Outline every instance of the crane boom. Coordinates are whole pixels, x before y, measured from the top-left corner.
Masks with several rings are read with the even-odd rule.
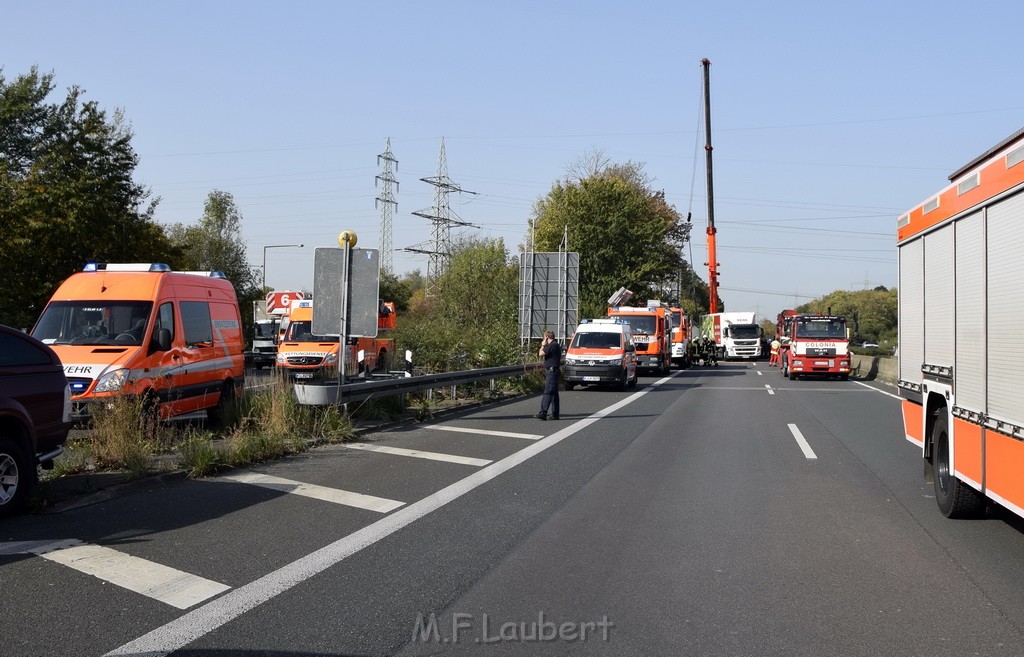
[[[703,77],[706,143],[705,147],[706,153],[707,214],[708,215],[707,238],[708,260],[704,265],[708,265],[709,313],[718,313],[718,268],[716,249],[716,230],[714,222],[714,207],[712,161],[711,122],[710,83],[710,61],[705,57],[701,62],[703,69]]]

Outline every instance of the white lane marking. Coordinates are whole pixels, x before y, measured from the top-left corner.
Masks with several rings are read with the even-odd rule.
[[[422,428],[434,430],[448,431],[505,437],[520,438],[530,440],[538,440],[544,437],[543,435],[520,433],[479,429],[458,427],[442,424],[440,425],[424,425]]]
[[[244,472],[234,474],[224,475],[218,478],[245,484],[249,484],[330,502],[382,513],[387,513],[406,504],[404,502],[378,497],[312,484],[281,478],[254,472]]]
[[[758,376],[763,376],[763,373],[759,370],[756,371],[756,372]]]
[[[807,459],[817,459],[816,455],[798,428],[795,424],[788,424],[788,428],[797,442]]]
[[[183,610],[230,589],[229,586],[102,546],[84,543],[74,539],[33,546],[23,553],[31,553],[107,582],[146,596]]]
[[[875,387],[858,381],[853,382],[857,384],[876,392],[889,396],[898,400],[903,399],[897,395],[890,393],[886,392]]]
[[[110,652],[106,656],[131,656],[162,657],[181,648],[260,605],[451,502],[586,428],[601,419],[639,399],[658,386],[676,376],[679,372],[655,382],[612,405],[516,452],[431,495],[412,504],[250,583],[234,590]]]
[[[775,391],[772,388],[770,384],[765,384],[764,388],[765,387],[770,395],[775,395]]]
[[[482,467],[491,464],[492,460],[474,458],[442,453],[400,448],[388,446],[354,443],[345,444],[346,448],[410,457],[469,465]]]

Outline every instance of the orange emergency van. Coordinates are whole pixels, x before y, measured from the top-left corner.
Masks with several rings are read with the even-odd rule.
[[[136,395],[155,405],[162,419],[205,409],[213,422],[220,422],[244,387],[243,339],[238,305],[234,289],[221,272],[175,272],[163,263],[103,264],[89,263],[82,272],[72,275],[57,289],[32,331],[32,335],[56,351],[71,387],[74,417],[81,419],[89,416],[88,404],[118,395]]]
[[[294,382],[332,380],[338,377],[339,345],[339,335],[316,335],[312,333],[313,300],[298,300],[292,302],[283,340],[278,347],[277,366],[283,369]],[[388,334],[396,328],[396,315],[394,302],[385,302],[380,305],[377,324],[380,337],[348,338],[345,376],[353,376],[385,368],[394,349],[394,338]]]

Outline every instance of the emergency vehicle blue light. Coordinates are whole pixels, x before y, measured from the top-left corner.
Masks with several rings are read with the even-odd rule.
[[[86,263],[82,271],[89,272],[93,272],[97,271],[97,264],[95,261],[91,261]]]

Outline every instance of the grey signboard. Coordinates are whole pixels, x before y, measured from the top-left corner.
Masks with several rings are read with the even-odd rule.
[[[380,269],[379,250],[354,248],[350,250],[349,272],[343,272],[344,252],[342,248],[315,248],[314,259],[313,311],[313,333],[320,335],[340,335],[342,311],[342,290],[348,284],[348,319],[346,335],[350,337],[376,337],[379,305],[379,289]]]
[[[579,253],[573,252],[554,252],[546,253],[532,252],[521,254],[519,320],[520,338],[524,340],[542,338],[546,330],[553,330],[559,340],[570,337],[578,322]]]

